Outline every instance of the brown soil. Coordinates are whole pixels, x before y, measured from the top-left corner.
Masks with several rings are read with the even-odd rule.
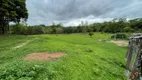
[[[128,41],[124,41],[120,40],[122,41],[118,40],[120,41],[110,41],[118,45],[119,46],[128,46]]]
[[[35,60],[43,60],[41,61],[46,60],[48,60],[46,61],[57,59],[61,57],[67,55],[64,53],[60,53],[62,52],[57,53],[53,53],[51,54],[43,52],[41,53],[34,53],[30,54],[25,57],[24,56],[24,60],[34,61]]]

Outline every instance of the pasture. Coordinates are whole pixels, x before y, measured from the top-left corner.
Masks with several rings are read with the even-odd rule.
[[[125,80],[124,72],[125,68],[125,57],[127,49],[127,47],[118,46],[115,44],[109,41],[111,39],[109,39],[112,34],[106,34],[94,33],[93,37],[91,38],[86,34],[73,34],[47,35],[27,35],[29,36],[20,35],[0,36],[0,80]],[[58,53],[62,53],[66,54],[66,55],[59,58],[47,60],[32,60],[32,61],[23,59],[27,56],[32,53],[43,53],[41,52],[51,54]]]

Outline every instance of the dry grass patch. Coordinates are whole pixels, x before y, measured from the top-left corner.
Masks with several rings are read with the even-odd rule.
[[[118,40],[120,41],[110,41],[112,42],[119,46],[128,46],[128,41]]]

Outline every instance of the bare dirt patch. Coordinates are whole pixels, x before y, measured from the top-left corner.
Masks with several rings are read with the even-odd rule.
[[[57,52],[59,53],[54,53],[50,54],[45,52],[40,52],[42,53],[34,53],[30,54],[25,57],[24,56],[24,60],[34,61],[35,60],[46,61],[44,60],[50,61],[51,60],[55,60],[61,57],[67,55],[65,53]]]
[[[128,41],[124,41],[120,40],[118,41],[110,41],[112,42],[119,46],[128,46]]]

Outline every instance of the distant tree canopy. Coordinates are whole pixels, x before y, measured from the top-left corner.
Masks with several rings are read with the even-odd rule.
[[[120,19],[114,18],[112,21],[100,23],[87,24],[89,23],[87,21],[83,22],[83,20],[80,25],[76,26],[72,26],[66,27],[60,24],[57,24],[53,23],[53,25],[49,26],[44,25],[44,24],[32,26],[26,26],[19,24],[22,21],[20,20],[25,21],[28,19],[28,11],[26,7],[26,0],[0,0],[0,34],[10,33],[15,34],[52,34],[71,33],[75,33],[98,32],[116,33],[121,32],[142,32],[142,18],[139,18],[127,21],[126,18],[118,18]],[[15,25],[11,25],[9,28],[9,23],[12,22],[16,23]]]
[[[18,25],[11,25],[10,28],[10,32],[13,34],[27,34],[31,35],[36,34],[63,34],[78,33],[85,33],[100,32],[115,33],[130,32],[142,32],[142,18],[135,19],[127,21],[125,18],[122,18],[118,19],[113,19],[112,21],[100,23],[95,23],[88,25],[86,21],[85,25],[82,21],[80,25],[76,26],[70,26],[66,27],[61,24],[55,24],[55,23],[49,26],[43,25],[44,24],[39,25],[31,26]]]
[[[1,0],[0,3],[0,32],[1,34],[5,34],[9,29],[9,23],[12,22],[19,24],[21,19],[25,21],[27,20],[28,16],[28,12],[26,6],[26,2],[25,4],[26,0]]]

